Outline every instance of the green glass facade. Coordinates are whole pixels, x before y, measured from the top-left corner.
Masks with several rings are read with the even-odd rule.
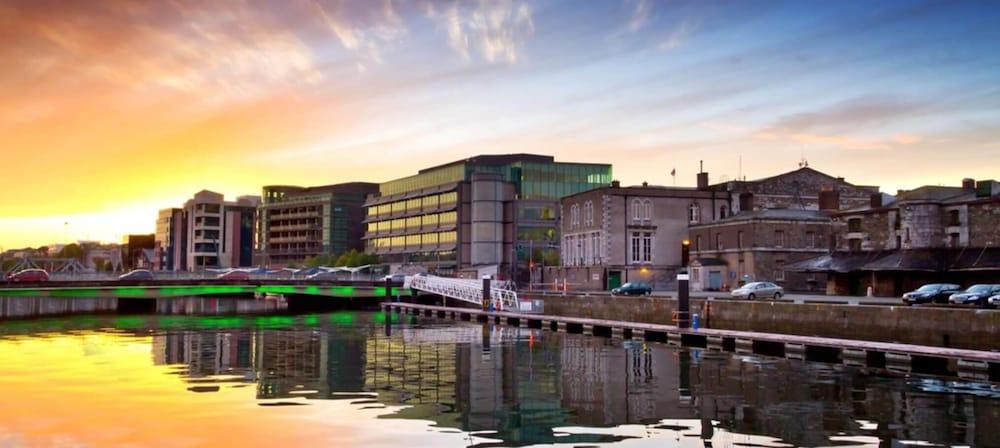
[[[369,199],[366,205],[366,251],[380,256],[386,263],[427,263],[429,268],[442,270],[463,269],[463,248],[473,243],[472,235],[464,234],[462,217],[470,215],[461,211],[472,199],[461,197],[462,191],[467,191],[474,174],[484,173],[497,175],[513,187],[512,241],[504,241],[505,258],[517,260],[514,265],[503,268],[512,276],[517,276],[517,269],[527,269],[530,260],[540,262],[558,260],[558,220],[559,200],[565,196],[609,185],[612,179],[612,166],[605,164],[571,163],[556,162],[553,157],[527,154],[478,156],[422,170],[418,174],[380,184],[378,196]]]

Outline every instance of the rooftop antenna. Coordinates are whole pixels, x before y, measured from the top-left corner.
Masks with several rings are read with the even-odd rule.
[[[799,168],[806,168],[809,166],[808,161],[802,152],[801,157],[799,163]]]
[[[739,156],[738,169],[737,181],[743,180],[742,179],[742,155],[740,152]]]

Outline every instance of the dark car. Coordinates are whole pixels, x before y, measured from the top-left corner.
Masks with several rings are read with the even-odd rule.
[[[902,297],[904,304],[909,305],[923,303],[947,303],[951,295],[961,292],[961,286],[954,284],[927,284],[913,291],[905,293]]]
[[[151,271],[143,269],[137,269],[124,274],[118,277],[118,280],[132,281],[136,281],[153,280],[153,275]]]
[[[226,280],[245,281],[250,279],[250,273],[243,271],[234,270],[218,275],[216,278]]]
[[[649,284],[641,282],[629,282],[617,288],[613,288],[611,291],[612,295],[651,295],[652,289]]]
[[[980,305],[985,306],[988,298],[994,295],[1000,294],[1000,285],[994,284],[980,284],[971,286],[963,292],[952,294],[949,298],[949,302],[953,304],[966,305]]]
[[[39,269],[25,269],[11,274],[7,277],[7,281],[14,283],[24,283],[43,282],[49,280],[49,275],[45,270]]]

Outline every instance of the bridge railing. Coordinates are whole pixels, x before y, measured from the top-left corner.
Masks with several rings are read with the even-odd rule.
[[[430,276],[408,276],[403,286],[454,299],[476,304],[481,306],[483,297],[483,285],[481,280],[453,278]],[[517,295],[507,282],[498,282],[490,285],[490,295],[492,304],[495,309],[516,309],[518,305]]]

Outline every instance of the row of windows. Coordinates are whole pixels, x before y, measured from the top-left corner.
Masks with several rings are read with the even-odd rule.
[[[820,248],[822,241],[822,235],[811,231],[806,233],[805,244],[805,248]],[[775,248],[781,248],[790,247],[786,239],[786,234],[784,230],[775,230],[771,246]],[[724,250],[726,247],[726,242],[722,233],[716,233],[714,242],[714,250]],[[741,249],[748,247],[745,240],[745,235],[743,231],[738,231],[737,234],[736,248]],[[695,237],[695,250],[697,251],[713,249],[703,245],[703,238],[701,234]]]
[[[592,201],[586,201],[583,206],[583,226],[590,226],[594,225],[594,207]],[[573,229],[580,227],[580,204],[572,204],[570,212],[570,227]]]
[[[443,232],[419,234],[393,237],[377,238],[369,240],[369,247],[377,249],[416,248],[449,244],[455,243],[457,239],[457,233],[453,231],[448,232]]]
[[[452,211],[437,214],[433,214],[368,223],[367,232],[371,233],[408,230],[436,228],[440,226],[446,226],[455,224],[457,220],[457,212]]]
[[[368,207],[367,212],[369,217],[385,216],[399,213],[420,211],[425,209],[429,210],[436,209],[441,206],[447,206],[453,204],[457,201],[457,192],[447,192],[440,194],[432,195],[404,200]]]
[[[582,234],[572,235],[568,235],[563,238],[563,261],[565,266],[581,266],[600,265],[604,257],[604,252],[602,249],[602,239],[600,231]]]
[[[634,264],[648,263],[652,263],[653,236],[651,232],[632,232],[630,236],[630,254],[629,261]]]

